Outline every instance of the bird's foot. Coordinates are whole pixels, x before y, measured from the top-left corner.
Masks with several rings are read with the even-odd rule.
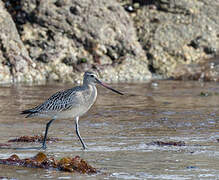
[[[46,148],[47,148],[45,144],[43,144],[40,149],[46,150]]]
[[[88,148],[84,143],[83,148],[83,150],[88,150]]]

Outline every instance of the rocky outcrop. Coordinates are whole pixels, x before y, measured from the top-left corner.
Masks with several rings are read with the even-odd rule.
[[[183,64],[180,65],[176,67],[175,72],[174,70],[173,75],[174,79],[179,80],[189,80],[208,81],[214,81],[219,82],[219,56],[216,56],[216,57],[208,59],[199,63]]]
[[[30,57],[42,72],[46,79],[51,80],[76,81],[80,77],[75,75],[79,72],[88,70],[92,68],[97,69],[105,80],[116,81],[143,80],[152,77],[147,66],[148,62],[144,52],[137,39],[134,27],[132,21],[122,7],[115,1],[99,0],[91,1],[83,0],[79,1],[75,0],[35,1],[21,0],[20,4],[16,4],[20,9],[19,20],[17,11],[14,19],[17,24],[20,36],[25,47]]]
[[[28,82],[37,81],[42,81],[43,77],[40,73],[40,71],[36,69],[35,64],[30,58],[27,51],[22,42],[19,36],[15,25],[10,15],[6,10],[3,4],[0,0],[0,81],[1,83],[16,82],[24,81]]]
[[[192,0],[182,0],[178,1],[174,0],[155,0],[151,1],[135,0],[133,2],[140,3],[141,7],[132,14],[133,20],[135,24],[139,40],[146,53],[150,63],[150,67],[153,72],[157,74],[161,74],[167,77],[175,77],[178,71],[178,67],[184,64],[195,64],[214,56],[219,49],[219,5],[218,0],[198,0],[200,1]]]
[[[182,0],[178,1],[174,0],[99,0],[53,0],[49,1],[37,0],[22,0],[16,1],[8,0],[4,0],[0,4],[0,82],[24,81],[33,82],[53,80],[75,82],[81,79],[82,72],[90,69],[97,70],[101,75],[102,79],[115,82],[122,81],[142,81],[150,79],[152,74],[159,75],[167,78],[171,77],[177,79],[198,79],[195,77],[203,77],[203,70],[207,78],[203,79],[219,81],[219,73],[216,62],[213,70],[209,58],[215,57],[219,48],[219,5],[218,0]]]

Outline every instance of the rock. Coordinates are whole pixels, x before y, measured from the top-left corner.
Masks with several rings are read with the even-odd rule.
[[[150,79],[151,75],[148,69],[148,62],[144,52],[137,39],[134,27],[132,21],[122,7],[114,0],[110,1],[106,0],[98,0],[94,1],[86,0],[76,1],[78,0],[51,0],[53,1],[20,0],[20,9],[25,15],[26,19],[21,23],[17,23],[19,33],[24,44],[31,58],[37,65],[48,80],[78,81],[81,76],[75,76],[75,72],[85,71],[91,68],[97,69],[104,80],[117,82],[118,81],[143,80]],[[87,62],[81,64],[81,59],[87,59]]]
[[[203,60],[214,56],[219,49],[219,10],[218,12],[219,6],[218,0],[198,0],[200,1],[192,0],[182,0],[178,1],[174,0],[156,0],[151,1],[135,0],[134,2],[141,2],[141,8],[132,16],[136,27],[139,40],[147,55],[150,64],[150,68],[152,72],[163,75],[163,77],[174,77],[174,76],[182,65],[191,64],[196,64]],[[150,8],[153,4],[157,8]]]
[[[110,1],[104,0],[83,0],[79,1],[73,0],[53,0],[49,1],[29,0],[11,1],[13,0],[3,0],[4,4],[0,2],[0,82],[25,81],[33,82],[51,80],[77,82],[80,80],[84,71],[92,69],[99,71],[103,80],[116,82],[120,81],[143,80],[147,80],[151,78],[151,73],[167,78],[171,77],[175,79],[186,79],[190,71],[189,79],[198,79],[204,70],[204,80],[217,80],[218,68],[216,64],[213,69],[208,65],[208,59],[215,57],[219,49],[219,5],[218,0],[183,0],[179,1],[173,0],[114,0]],[[5,6],[12,17],[12,19],[3,6]]]
[[[40,81],[44,80],[43,76],[41,75],[39,70],[37,70],[35,63],[31,60],[20,38],[15,25],[10,15],[6,10],[4,7],[4,5],[1,0],[0,3],[0,82],[2,83],[17,82],[24,81],[29,82]]]
[[[173,78],[177,80],[191,80],[208,81],[212,81],[219,82],[219,56],[216,56],[216,57],[204,60],[199,63],[188,64],[184,64],[178,65],[173,73]]]

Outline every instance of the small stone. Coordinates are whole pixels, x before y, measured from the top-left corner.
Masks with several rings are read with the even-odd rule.
[[[152,82],[151,85],[153,87],[158,87],[158,83],[156,82]]]
[[[136,9],[140,8],[140,3],[137,3],[137,2],[133,4],[133,8]]]
[[[125,10],[131,13],[135,12],[135,10],[133,6],[129,4],[130,5],[126,5],[124,6]]]

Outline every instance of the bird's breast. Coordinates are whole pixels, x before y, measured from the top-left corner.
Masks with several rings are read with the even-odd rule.
[[[60,112],[56,115],[57,117],[58,118],[70,118],[74,117],[81,116],[87,112],[89,110],[96,100],[97,96],[97,90],[95,86],[91,86],[91,84],[88,88],[82,91],[77,92],[76,99],[76,100],[69,109]]]
[[[81,105],[83,107],[87,110],[89,110],[92,105],[93,105],[96,100],[97,96],[97,90],[95,86],[89,85],[87,90],[83,92],[82,91],[83,101]]]

